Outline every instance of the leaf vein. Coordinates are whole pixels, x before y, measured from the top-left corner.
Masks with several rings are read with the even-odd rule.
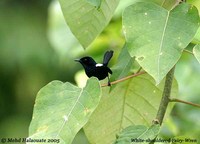
[[[78,97],[77,98],[77,99],[71,109],[67,115],[67,119],[69,119],[69,115],[70,116],[72,112],[79,100],[83,92],[83,89],[81,89],[81,91]],[[68,120],[64,120],[64,121],[60,128],[56,137],[58,137],[64,126]]]
[[[160,76],[160,55],[161,57],[160,53],[162,52],[163,43],[165,35],[165,33],[166,31],[169,18],[169,17],[170,12],[168,11],[167,11],[167,15],[163,30],[163,32],[161,38],[161,42],[159,47],[158,60],[157,58],[158,63],[158,67],[157,72],[159,78]]]

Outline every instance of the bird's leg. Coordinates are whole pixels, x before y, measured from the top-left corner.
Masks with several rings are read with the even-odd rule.
[[[111,86],[109,75],[108,76],[108,86]]]

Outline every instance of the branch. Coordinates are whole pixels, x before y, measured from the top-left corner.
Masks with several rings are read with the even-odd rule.
[[[200,105],[198,104],[194,104],[196,103],[189,102],[182,100],[174,98],[170,98],[169,101],[172,102],[177,102],[186,104],[196,107],[200,108]]]
[[[130,78],[138,76],[146,73],[147,72],[142,71],[144,72],[139,72],[128,76],[112,82],[110,82],[111,85],[116,84],[123,81],[130,79]],[[104,84],[102,84],[101,87],[105,87],[109,85],[106,83]]]
[[[166,112],[170,97],[172,84],[173,80],[175,67],[173,67],[168,73],[166,77],[165,84],[163,92],[162,97],[159,108],[157,113],[156,118],[153,122],[154,124],[158,124],[159,123],[161,125],[165,114]]]

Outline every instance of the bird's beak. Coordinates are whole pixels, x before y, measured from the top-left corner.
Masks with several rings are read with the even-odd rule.
[[[80,59],[76,59],[73,61],[80,62]]]

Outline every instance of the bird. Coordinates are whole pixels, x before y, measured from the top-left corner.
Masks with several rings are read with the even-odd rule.
[[[108,80],[108,86],[112,85],[110,84],[109,73],[112,74],[112,70],[108,67],[108,64],[113,55],[114,52],[111,49],[110,51],[106,51],[104,55],[103,61],[102,65],[101,63],[96,63],[94,59],[92,57],[86,56],[80,59],[75,59],[76,62],[80,62],[84,69],[86,74],[89,78],[93,76],[93,77],[97,77],[100,80],[102,80],[106,78],[107,76]]]

